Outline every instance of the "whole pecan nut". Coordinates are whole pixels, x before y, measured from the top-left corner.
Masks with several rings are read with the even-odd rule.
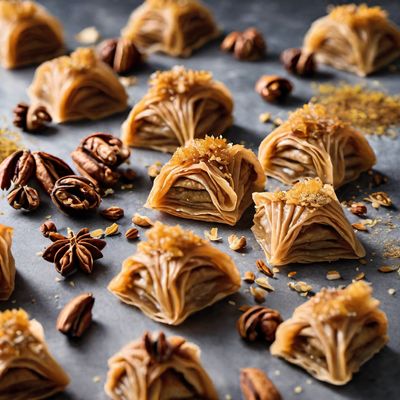
[[[48,194],[50,194],[53,188],[56,181],[60,178],[74,173],[67,163],[61,159],[55,156],[45,152],[38,151],[32,153],[35,160],[36,166],[36,177],[39,183]]]
[[[99,189],[92,181],[87,178],[74,175],[68,175],[57,180],[51,193],[51,198],[54,204],[63,212],[67,214],[81,213],[87,211],[93,210],[98,208],[101,202],[101,198],[99,193]]]
[[[275,333],[277,328],[282,321],[280,313],[276,310],[261,306],[252,306],[245,312],[240,317],[237,322],[237,329],[240,335],[244,340],[253,341],[257,339],[261,339],[272,343],[275,339]]]
[[[91,293],[84,293],[74,298],[68,303],[64,307],[59,314],[56,324],[57,329],[62,333],[70,337],[81,337],[84,332],[88,329],[92,321],[92,310],[95,300]]]
[[[119,74],[125,74],[130,72],[135,69],[143,63],[143,58],[133,41],[127,38],[116,38],[114,39],[107,39],[100,43],[97,48],[97,53],[100,59],[111,67]]]
[[[282,63],[286,70],[294,74],[302,76],[310,76],[315,72],[316,68],[316,64],[312,53],[305,53],[302,49],[298,48],[290,48],[282,51],[280,58]]]
[[[282,398],[277,388],[262,370],[255,368],[245,368],[241,370],[240,377],[240,384],[244,399],[247,400],[281,400]]]
[[[27,104],[22,102],[17,104],[13,110],[14,117],[13,122],[14,125],[28,132],[37,132],[43,129],[46,125],[48,123],[52,121],[52,119],[50,115],[47,111],[45,107],[41,106],[37,107],[30,106]]]
[[[40,197],[38,193],[34,188],[27,186],[23,186],[17,185],[11,190],[7,196],[7,200],[10,206],[17,210],[22,209],[29,211],[32,211],[38,208],[40,204]]]
[[[20,150],[13,153],[5,159],[3,161],[0,165],[0,189],[5,190],[9,189],[13,183],[17,185],[25,186],[33,175],[35,171],[35,162],[33,156],[29,150]]]
[[[292,83],[288,80],[282,77],[275,75],[262,75],[259,79],[256,84],[255,89],[260,95],[264,100],[272,102],[275,101],[281,101],[285,99],[291,92],[293,88]]]
[[[71,231],[69,232],[67,238],[59,233],[49,233],[49,239],[53,241],[53,244],[46,248],[42,256],[46,261],[54,263],[57,272],[64,276],[67,276],[80,269],[87,273],[92,273],[94,266],[94,261],[103,257],[101,250],[107,245],[104,240],[93,238],[90,234],[88,228],[82,228],[76,235]]]
[[[116,221],[123,217],[124,215],[124,211],[122,208],[114,206],[112,206],[101,211],[100,214],[101,215],[105,218],[112,221]]]

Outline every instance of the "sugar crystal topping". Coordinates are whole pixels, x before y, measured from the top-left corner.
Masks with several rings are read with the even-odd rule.
[[[186,250],[208,243],[207,242],[189,230],[184,230],[180,225],[173,226],[165,225],[160,222],[156,222],[153,228],[149,229],[146,234],[147,240],[148,241],[139,243],[138,250],[150,254],[156,252],[161,253],[165,253],[173,257],[181,257]]]
[[[344,22],[350,25],[359,26],[364,25],[368,25],[379,22],[383,23],[387,22],[388,13],[378,6],[370,7],[365,4],[355,5],[357,4],[347,4],[342,6],[333,7],[329,14],[330,17],[340,22]]]
[[[72,69],[78,71],[83,71],[88,70],[96,66],[98,60],[94,49],[90,48],[78,48],[69,56],[63,56],[59,57],[53,61],[49,61],[50,64],[54,62],[61,68]]]
[[[37,5],[32,1],[10,0],[0,0],[0,18],[9,20],[14,21],[21,19],[30,18],[34,16],[38,10]]]
[[[297,183],[288,191],[278,191],[273,193],[273,201],[283,201],[289,204],[315,208],[326,205],[336,198],[332,185],[326,184],[324,185],[318,177],[314,179],[305,179]]]
[[[201,70],[199,71],[190,69],[186,69],[182,66],[174,66],[171,70],[165,71],[158,71],[152,74],[149,83],[151,87],[149,93],[165,97],[172,96],[189,92],[194,87],[205,85],[209,85],[213,82],[211,73],[207,71]]]

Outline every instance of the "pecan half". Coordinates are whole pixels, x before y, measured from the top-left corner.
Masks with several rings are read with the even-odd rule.
[[[259,78],[255,86],[256,93],[257,91],[263,99],[270,102],[279,101],[285,100],[287,96],[292,92],[293,87],[292,83],[288,80],[282,77],[275,75],[264,75]]]
[[[28,211],[32,211],[38,208],[40,204],[40,197],[38,193],[34,188],[27,186],[23,186],[17,185],[11,190],[7,196],[7,200],[10,206],[17,210],[24,209]]]
[[[275,339],[275,333],[277,328],[282,321],[280,313],[276,310],[261,306],[252,306],[245,312],[241,316],[238,320],[236,326],[240,335],[244,340],[253,341],[257,339],[262,339],[268,342],[273,342]]]
[[[125,74],[130,72],[143,64],[143,58],[133,41],[127,38],[119,38],[117,39],[109,39],[105,40],[98,45],[97,50],[98,55],[101,60],[110,66],[119,74]]]
[[[240,384],[244,399],[247,400],[281,400],[282,398],[279,392],[275,386],[272,382],[262,370],[255,368],[245,368],[241,370],[240,377]]]
[[[47,221],[45,221],[39,228],[40,232],[42,233],[45,238],[49,237],[50,233],[54,233],[58,231],[54,222],[50,220]]]
[[[294,74],[302,76],[310,76],[315,72],[316,68],[316,64],[314,60],[314,55],[311,53],[306,53],[299,48],[290,48],[282,51],[280,58],[282,63],[286,70]]]
[[[55,156],[45,152],[38,151],[32,153],[36,164],[36,177],[39,183],[49,195],[53,189],[55,182],[60,178],[74,173],[67,163],[61,159]]]
[[[34,173],[35,169],[35,162],[33,156],[29,150],[20,150],[15,152],[6,158],[0,165],[0,189],[5,190],[9,189],[13,182],[15,185],[19,185],[23,186],[26,185]]]
[[[112,221],[116,221],[123,217],[124,215],[124,210],[121,208],[116,206],[112,206],[108,208],[101,211],[100,214],[102,216],[107,219]]]
[[[28,132],[37,132],[45,128],[46,124],[52,121],[52,119],[50,115],[47,111],[45,107],[41,106],[35,108],[25,103],[22,102],[17,104],[13,110],[14,117],[13,122],[14,125]]]
[[[57,180],[51,193],[51,198],[54,204],[64,213],[69,214],[79,213],[96,209],[100,206],[101,200],[98,187],[90,180],[84,177],[73,175],[68,175]]]
[[[56,324],[57,329],[62,333],[70,337],[81,337],[84,332],[88,329],[92,321],[92,310],[95,300],[91,293],[84,293],[74,298],[68,303],[64,307],[59,314]]]

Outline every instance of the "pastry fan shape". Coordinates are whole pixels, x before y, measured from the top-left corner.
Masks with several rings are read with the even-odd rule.
[[[25,311],[21,310],[7,310],[0,313],[0,400],[36,400],[48,398],[59,392],[63,391],[69,382],[69,378],[61,367],[50,354],[46,345],[42,325],[35,320],[30,320]]]
[[[365,281],[357,281],[342,289],[323,289],[308,301],[296,308],[291,318],[279,325],[276,334],[276,339],[270,349],[273,355],[282,357],[288,361],[301,367],[317,379],[336,385],[344,385],[352,379],[352,375],[359,370],[361,366],[384,347],[388,340],[388,321],[385,313],[378,308],[380,302],[372,296],[372,289]]]
[[[363,247],[356,237],[352,227],[347,219],[331,185],[324,184],[317,178],[300,181],[287,191],[257,193],[253,194],[256,210],[252,230],[256,239],[262,248],[270,265],[277,266],[293,263],[310,263],[328,261],[334,261],[340,259],[356,259],[364,257],[366,253]]]
[[[288,184],[293,184],[301,178],[311,177],[312,178],[319,177],[324,183],[328,183],[337,188],[358,178],[361,173],[370,169],[376,162],[375,154],[364,135],[359,132],[329,113],[324,106],[317,104],[307,104],[290,115],[289,119],[277,128],[264,139],[259,148],[258,157],[266,174]]]
[[[183,218],[235,225],[248,207],[252,204],[252,192],[264,190],[265,177],[261,166],[253,152],[240,145],[228,144],[225,139],[208,137],[204,139],[197,139],[178,149],[168,163],[164,165],[155,180],[145,206]]]
[[[128,145],[135,147],[143,147],[165,152],[174,152],[180,146],[195,138],[204,138],[207,133],[218,135],[222,134],[232,123],[233,100],[230,92],[225,85],[212,79],[211,73],[203,71],[188,70],[181,66],[176,66],[168,71],[154,73],[149,81],[150,87],[148,92],[132,109],[122,128],[122,140]]]
[[[60,123],[67,121],[87,119],[91,120],[100,119],[126,109],[128,97],[124,88],[111,68],[106,64],[98,59],[93,48],[78,48],[69,56],[63,56],[44,63],[37,68],[34,79],[29,89],[29,95],[34,106],[44,106],[55,122]]]
[[[109,369],[105,386],[105,391],[112,400],[176,400],[180,399],[191,400],[217,400],[218,396],[211,380],[201,364],[200,355],[200,348],[181,337],[174,336],[167,338],[162,332],[157,335],[145,333],[142,338],[128,344],[108,360]]]
[[[211,12],[198,0],[147,0],[133,12],[126,27],[122,30],[122,36],[134,41],[138,47],[147,52],[155,52],[159,51],[175,57],[189,57],[192,52],[218,36],[219,32]]]
[[[166,324],[175,325],[181,324],[188,316],[218,301],[239,290],[241,283],[240,273],[230,257],[190,231],[185,230],[178,226],[168,226],[158,222],[146,234],[147,240],[138,244],[136,253],[124,261],[121,272],[110,282],[108,289],[124,302],[139,308],[142,312],[152,319]]]
[[[13,229],[4,225],[0,224],[0,300],[7,300],[12,293],[14,289],[16,269],[15,266],[15,262],[11,250]]]
[[[59,55],[64,51],[63,34],[62,28],[60,22],[54,17],[48,13],[46,9],[33,1],[11,0],[0,0],[0,62],[3,67],[11,69],[42,62],[50,59]]]
[[[385,67],[400,56],[400,28],[389,20],[386,12],[379,7],[369,7],[365,4],[358,5],[352,4],[333,7],[329,14],[315,21],[305,36],[303,47],[306,53],[315,53],[317,61],[330,65],[338,69],[349,71],[363,77]]]

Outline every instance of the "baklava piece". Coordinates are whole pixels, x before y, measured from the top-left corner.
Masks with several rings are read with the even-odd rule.
[[[147,94],[132,109],[122,128],[122,138],[125,144],[135,147],[148,148],[165,152],[174,152],[176,148],[195,138],[203,138],[207,133],[219,135],[232,125],[233,98],[230,92],[225,85],[212,79],[211,73],[204,71],[187,70],[181,66],[175,66],[170,71],[158,72],[154,73],[149,82],[150,88]]]
[[[324,289],[305,303],[296,308],[292,317],[281,324],[278,328],[275,341],[270,348],[271,353],[303,368],[317,379],[336,385],[344,385],[352,379],[352,375],[359,370],[361,366],[384,347],[388,340],[388,321],[385,313],[378,308],[380,302],[372,296],[372,289],[365,281],[358,281],[342,289]]]
[[[153,52],[162,52],[175,57],[189,57],[193,51],[201,47],[205,44],[219,35],[219,31],[211,13],[200,1],[194,0],[147,0],[133,12],[127,25],[122,32],[122,36],[134,41],[137,46],[148,53]]]
[[[16,275],[15,262],[11,250],[13,229],[4,225],[0,224],[0,300],[7,300],[13,292],[15,283],[15,273]]]
[[[349,4],[333,8],[328,15],[319,19],[314,22],[305,37],[303,47],[306,53],[315,53],[317,61],[330,65],[338,69],[349,71],[363,77],[386,66],[400,56],[400,29],[388,19],[387,13],[379,7],[369,7],[364,4],[359,5]]]
[[[252,193],[264,189],[265,177],[261,166],[253,152],[240,145],[228,144],[225,139],[208,137],[204,139],[197,139],[178,149],[167,164],[163,166],[160,173],[155,180],[145,206],[183,218],[236,225],[244,212],[252,203]]]
[[[57,19],[48,13],[46,9],[33,1],[11,0],[0,0],[0,61],[2,66],[6,68],[11,69],[42,62],[62,54],[64,50],[63,33],[61,25]]]
[[[84,119],[95,120],[123,111],[127,108],[128,97],[125,90],[114,71],[106,64],[98,59],[94,50],[90,48],[79,48],[69,56],[63,56],[44,63],[37,68],[34,79],[29,89],[29,95],[34,106],[43,106],[55,122],[60,123],[73,120],[80,120]]]
[[[146,233],[147,241],[139,243],[135,254],[124,261],[121,272],[110,282],[108,289],[124,302],[139,308],[146,315],[156,321],[172,325],[177,325],[181,323],[190,315],[214,303],[239,290],[241,283],[240,273],[230,257],[190,231],[184,230],[179,226],[168,226],[158,222]]]
[[[167,338],[162,332],[157,335],[145,333],[142,338],[128,344],[108,360],[109,369],[105,386],[105,391],[112,400],[174,400],[180,399],[191,400],[217,400],[218,396],[213,383],[201,364],[199,347],[181,337],[174,336]]]
[[[324,184],[317,178],[302,181],[294,185],[292,189],[285,191],[258,193],[253,194],[256,210],[252,231],[263,250],[270,265],[276,266],[294,263],[310,263],[328,261],[334,261],[340,259],[357,259],[365,256],[365,250],[354,234],[353,228],[347,219],[331,185]]]
[[[260,145],[258,157],[266,174],[288,184],[292,184],[303,178],[320,178],[322,182],[330,184],[337,188],[358,178],[361,173],[370,169],[377,161],[373,150],[364,136],[359,132],[329,113],[325,106],[308,104],[292,113],[288,120],[277,128],[264,139]]]
[[[7,310],[0,313],[0,400],[14,399],[23,400],[36,400],[48,398],[64,390],[69,382],[69,378],[62,368],[50,354],[45,341],[42,325],[35,320],[30,320],[25,311],[21,310]]]

